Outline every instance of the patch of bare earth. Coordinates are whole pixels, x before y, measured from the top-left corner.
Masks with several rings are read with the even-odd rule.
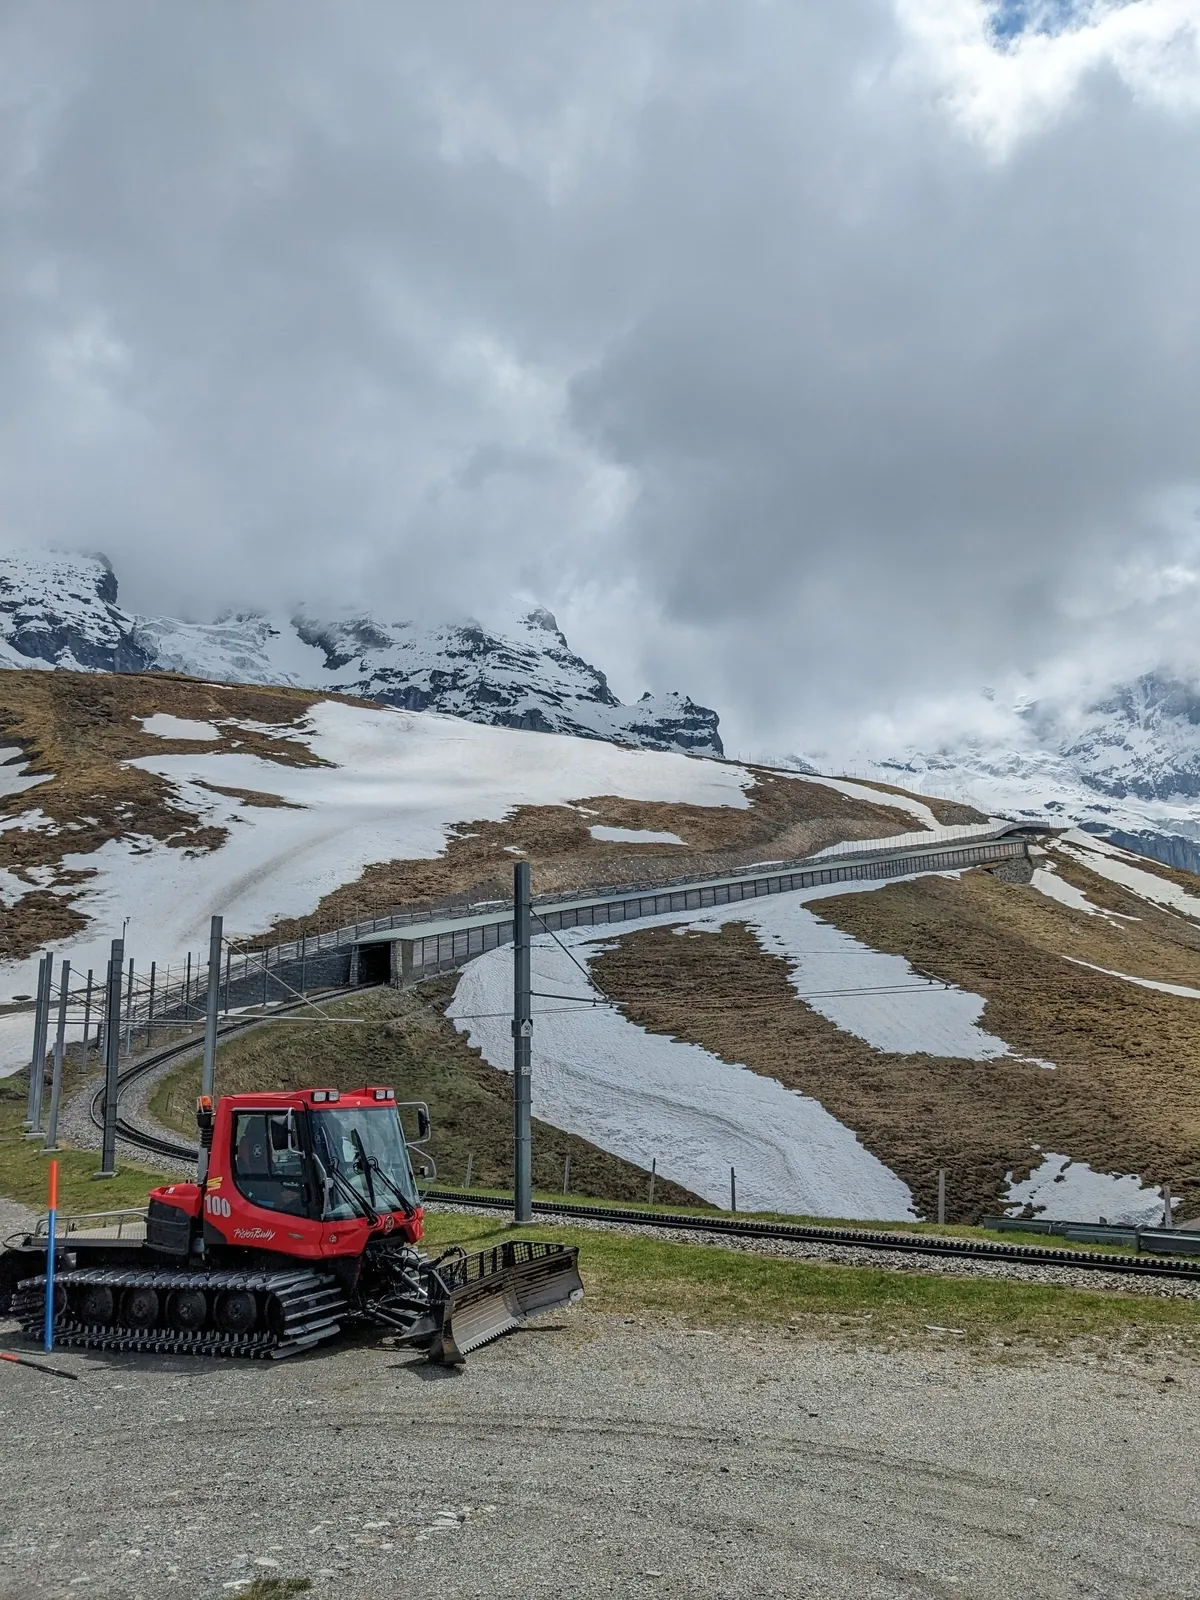
[[[1013,1059],[978,1061],[883,1053],[832,1024],[794,996],[785,960],[763,952],[751,931],[738,922],[712,934],[656,929],[625,936],[592,964],[599,984],[642,1026],[694,1043],[814,1097],[910,1186],[922,1211],[932,1214],[938,1167],[948,1166],[951,1221],[969,1222],[996,1208],[1010,1171],[1022,1180],[1048,1151],[1062,1152],[1103,1172],[1138,1173],[1146,1183],[1169,1181],[1189,1214],[1200,1209],[1200,1002],[1141,988],[1074,965],[1061,952],[1129,972],[1160,961],[1173,980],[1200,986],[1200,953],[1149,927],[1137,930],[1137,949],[1115,959],[1122,935],[1102,919],[1073,912],[1028,889],[977,871],[957,880],[933,877],[814,903],[812,912],[875,948],[903,955],[922,970],[986,997],[981,1027],[1007,1041],[1017,1054],[1055,1061],[1056,1071]]]
[[[65,853],[91,853],[112,839],[142,836],[192,853],[214,849],[226,840],[225,829],[211,827],[184,806],[168,780],[127,764],[136,757],[196,751],[195,742],[159,738],[145,732],[139,719],[160,712],[213,724],[221,737],[204,745],[205,751],[236,751],[292,766],[321,764],[304,742],[258,729],[228,726],[235,718],[284,729],[299,722],[320,696],[288,689],[216,685],[167,674],[129,676],[16,670],[0,673],[0,742],[19,745],[29,761],[29,774],[52,774],[50,781],[0,802],[0,820],[39,811],[37,826],[0,830],[0,866],[27,882],[38,882],[37,869],[53,869],[53,885],[24,896],[0,924],[0,957],[22,958],[52,939],[67,937],[85,924],[71,904],[72,892],[88,881],[88,871],[64,872],[59,865]]]

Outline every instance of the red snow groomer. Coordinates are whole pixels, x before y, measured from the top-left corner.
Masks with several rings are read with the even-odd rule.
[[[375,1325],[445,1364],[460,1364],[468,1351],[522,1324],[527,1315],[582,1299],[576,1248],[518,1239],[472,1255],[454,1246],[432,1260],[416,1248],[423,1237],[423,1214],[394,1090],[371,1086],[340,1093],[335,1089],[227,1096],[198,1105],[202,1179],[154,1189],[140,1230],[101,1217],[60,1219],[56,1272],[54,1337],[60,1344],[121,1350],[281,1358],[314,1346],[354,1324]],[[40,1334],[44,1314],[46,1237],[38,1232],[12,1240],[0,1254],[0,1311],[7,1305],[32,1337]],[[420,1138],[428,1133],[428,1111],[416,1105]]]

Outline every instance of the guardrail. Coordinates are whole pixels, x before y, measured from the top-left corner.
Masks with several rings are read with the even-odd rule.
[[[980,1226],[995,1231],[1033,1233],[1041,1235],[1062,1237],[1072,1242],[1120,1245],[1141,1252],[1200,1256],[1200,1231],[1121,1224],[1088,1223],[1036,1218],[984,1217]]]
[[[992,829],[989,837],[932,840],[917,848],[885,848],[859,852],[856,856],[816,856],[789,863],[771,863],[718,877],[702,878],[649,890],[641,889],[555,901],[534,901],[534,919],[542,931],[552,932],[708,908],[830,883],[905,876],[913,872],[937,872],[995,863],[1027,855],[1027,840],[1009,829]],[[359,935],[359,957],[373,946],[392,947],[387,976],[393,982],[407,983],[446,970],[511,941],[513,934],[511,906],[507,905],[471,916],[437,920]],[[385,975],[381,969],[373,975],[381,982]]]

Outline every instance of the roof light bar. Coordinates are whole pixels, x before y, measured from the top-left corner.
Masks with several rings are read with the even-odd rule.
[[[374,1088],[373,1094],[376,1101],[383,1101],[394,1100],[395,1096],[395,1089],[387,1088]]]

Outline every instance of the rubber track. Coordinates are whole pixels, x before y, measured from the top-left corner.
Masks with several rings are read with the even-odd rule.
[[[1009,1245],[993,1241],[959,1240],[900,1233],[761,1222],[734,1217],[683,1216],[652,1211],[557,1202],[533,1201],[532,1210],[536,1213],[738,1237],[848,1245],[869,1249],[901,1251],[911,1254],[1002,1261],[1027,1265],[1065,1267],[1182,1280],[1200,1284],[1200,1263],[1137,1259],[1036,1246]],[[512,1206],[497,1198],[469,1197],[449,1191],[428,1189],[421,1198],[494,1211],[508,1211]]]
[[[208,1329],[187,1332],[161,1328],[134,1329],[105,1324],[87,1325],[55,1318],[55,1340],[60,1344],[120,1351],[282,1359],[337,1335],[349,1307],[333,1279],[311,1271],[257,1273],[245,1272],[158,1270],[129,1271],[116,1268],[86,1268],[61,1273],[56,1281],[64,1286],[87,1284],[114,1288],[149,1287],[167,1293],[175,1289],[246,1290],[274,1296],[283,1310],[283,1327],[280,1333],[264,1330],[237,1334]],[[12,1314],[21,1320],[24,1333],[35,1340],[42,1334],[45,1299],[45,1276],[22,1280],[13,1297]]]

